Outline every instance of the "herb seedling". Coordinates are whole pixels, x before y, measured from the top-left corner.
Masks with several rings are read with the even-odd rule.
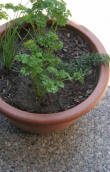
[[[16,56],[16,59],[22,61],[23,66],[21,70],[21,73],[25,75],[29,75],[33,81],[33,85],[35,85],[36,89],[37,96],[41,97],[47,93],[47,92],[56,93],[59,89],[59,87],[64,88],[64,80],[68,79],[72,79],[69,74],[65,70],[61,70],[59,69],[59,65],[62,61],[57,57],[55,56],[54,52],[63,47],[63,43],[59,41],[57,34],[56,36],[56,31],[58,26],[65,26],[67,22],[70,11],[66,9],[66,3],[62,0],[29,0],[32,4],[32,8],[27,8],[20,4],[16,6],[10,3],[5,6],[8,9],[12,9],[16,12],[20,11],[24,15],[23,16],[20,21],[19,19],[19,24],[26,22],[30,23],[32,27],[34,34],[34,39],[31,39],[24,43],[24,46],[30,51],[31,55],[27,54],[20,54]],[[46,31],[47,23],[47,22],[50,17],[52,21],[51,27],[49,31]],[[45,10],[45,15],[44,13]]]
[[[89,71],[92,70],[93,66],[96,67],[101,64],[104,63],[106,66],[110,61],[110,56],[107,54],[99,54],[93,53],[89,55],[84,54],[81,56],[75,59],[72,59],[70,63],[69,64],[67,63],[62,63],[60,64],[60,68],[63,69],[70,74],[70,75],[73,79],[79,81],[82,85],[84,82],[84,80],[86,76],[87,76]]]
[[[0,36],[0,49],[2,53],[0,55],[0,61],[5,68],[10,69],[14,60],[15,52],[15,43],[17,32],[17,26],[15,26],[14,22],[11,22],[10,26],[8,26],[9,24],[6,25],[6,29],[5,32],[1,33]],[[2,19],[6,19],[6,20],[8,19],[8,15],[3,9],[5,6],[2,4],[0,4],[0,20]]]
[[[13,26],[15,25],[11,25],[4,33],[1,37],[0,41],[0,45],[2,52],[1,57],[0,55],[0,59],[5,68],[10,69],[14,60],[15,54],[15,43],[17,32],[17,27],[16,25],[13,30]]]
[[[3,4],[0,4],[0,21],[2,19],[6,19],[7,21],[8,17],[8,14],[3,10],[4,6]]]

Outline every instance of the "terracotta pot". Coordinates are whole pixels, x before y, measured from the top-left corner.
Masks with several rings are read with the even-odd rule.
[[[99,80],[95,89],[91,95],[84,101],[80,104],[75,107],[65,111],[57,113],[47,114],[43,114],[31,113],[24,111],[18,109],[6,103],[1,99],[0,100],[0,109],[1,113],[5,114],[16,126],[24,130],[35,133],[48,133],[56,131],[61,130],[67,127],[75,121],[73,120],[75,120],[88,112],[97,104],[104,94],[108,84],[109,76],[109,64],[108,66],[102,65],[101,68],[100,73]],[[106,53],[106,52],[103,46],[100,41],[96,38],[96,36],[87,29],[84,27],[74,22],[70,21],[69,22],[67,26],[67,27],[77,30],[79,34],[83,36],[92,46],[94,52],[101,53]],[[5,24],[0,27],[0,32],[3,32],[5,28]]]

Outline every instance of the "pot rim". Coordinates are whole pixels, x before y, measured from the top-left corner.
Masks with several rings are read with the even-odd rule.
[[[96,87],[92,93],[88,98],[78,105],[72,108],[62,112],[46,114],[32,113],[20,110],[10,105],[4,101],[0,98],[0,111],[4,114],[11,119],[29,123],[31,123],[35,124],[35,123],[48,125],[49,124],[57,124],[62,122],[68,122],[72,120],[74,120],[86,113],[90,111],[99,101],[103,96],[107,88],[108,83],[109,79],[109,65],[104,65],[104,63],[101,67],[100,73],[99,80]],[[102,53],[106,53],[105,49],[102,44],[99,40],[93,33],[83,26],[75,22],[71,21],[69,21],[67,25],[68,27],[72,27],[82,34],[85,38],[87,38],[89,42],[93,45],[96,52],[100,54]],[[6,26],[6,24],[5,24],[1,26],[0,27],[0,31],[1,33],[5,30]]]

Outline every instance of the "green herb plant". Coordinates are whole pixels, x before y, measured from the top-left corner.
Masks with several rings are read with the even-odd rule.
[[[102,64],[108,65],[108,64],[110,61],[110,56],[107,54],[101,54],[93,53],[89,55],[84,54],[77,58],[72,59],[70,62],[71,63],[62,63],[60,64],[60,68],[63,69],[70,74],[70,75],[73,79],[79,81],[82,85],[84,82],[84,80],[87,75],[88,75],[89,71],[90,71],[94,68],[92,67],[96,67]]]
[[[5,68],[10,69],[14,60],[15,54],[15,43],[17,32],[17,26],[15,26],[14,22],[11,22],[10,27],[8,23],[6,24],[6,28],[5,32],[1,33],[0,36],[0,49],[2,53],[0,55],[0,61]],[[3,19],[7,20],[8,18],[8,14],[3,10],[4,6],[3,4],[0,4],[0,20]]]
[[[21,70],[22,74],[30,76],[36,89],[37,96],[41,97],[47,93],[47,92],[56,93],[59,89],[60,87],[64,89],[64,81],[67,79],[71,80],[72,79],[69,74],[64,69],[60,70],[59,68],[59,64],[63,62],[57,57],[56,57],[54,52],[63,47],[63,42],[59,41],[58,37],[56,33],[58,25],[59,26],[65,26],[68,20],[68,16],[70,15],[70,11],[66,9],[66,3],[62,0],[30,0],[32,6],[31,8],[27,8],[21,4],[15,6],[12,4],[7,4],[4,6],[8,9],[12,9],[15,13],[16,12],[20,11],[23,16],[22,17],[20,21],[19,19],[19,24],[24,24],[22,23],[27,22],[31,24],[34,34],[34,40],[33,38],[24,43],[24,46],[29,50],[31,55],[27,54],[17,54],[16,59],[22,62],[23,66]],[[52,21],[51,27],[49,31],[46,30],[47,26],[47,22],[50,17]]]
[[[8,14],[3,10],[4,6],[3,4],[0,4],[0,21],[2,19],[6,19],[7,21],[8,17]]]
[[[16,51],[15,50],[15,44],[17,32],[17,26],[14,27],[14,29],[13,29],[13,25],[11,25],[4,33],[1,37],[0,41],[0,45],[2,52],[1,57],[0,55],[0,60],[5,68],[10,69],[12,66],[14,59]]]

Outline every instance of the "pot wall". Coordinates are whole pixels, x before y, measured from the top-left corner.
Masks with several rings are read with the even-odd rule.
[[[36,114],[23,111],[16,108],[6,103],[1,99],[0,100],[0,111],[5,115],[18,127],[26,131],[28,131],[34,133],[48,133],[58,131],[63,129],[71,125],[74,121],[75,120],[88,112],[97,104],[104,94],[107,88],[109,77],[109,64],[108,66],[102,65],[101,67],[99,79],[98,83],[95,89],[91,95],[83,102],[75,107],[70,109],[63,112],[56,113],[50,114]],[[72,29],[76,29],[79,34],[83,36],[86,40],[90,42],[93,48],[94,52],[101,53],[106,53],[106,52],[103,46],[100,41],[96,38],[96,36],[87,29],[84,27],[74,22],[70,21],[69,22],[67,26],[68,27],[70,27]],[[0,32],[3,32],[5,28],[5,25],[4,25],[0,27]]]

